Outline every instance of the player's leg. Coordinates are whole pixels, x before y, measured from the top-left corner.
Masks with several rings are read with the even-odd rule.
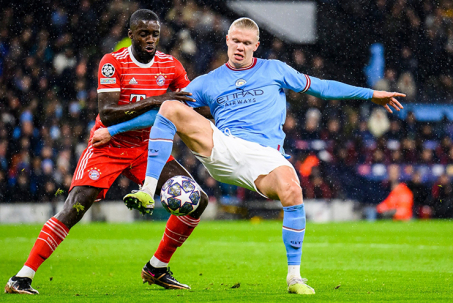
[[[178,247],[182,246],[187,239],[199,223],[201,215],[207,206],[208,200],[206,193],[202,192],[201,200],[197,209],[189,215],[183,216],[179,216],[171,215],[167,222],[164,234],[156,252],[151,259],[145,266],[142,271],[142,280],[151,284],[157,284],[166,288],[181,289],[191,289],[187,285],[179,283],[172,275],[169,271],[168,264],[172,256]],[[167,180],[173,176],[182,175],[192,178],[185,168],[175,160],[166,163],[158,182],[156,194],[160,193],[160,189]]]
[[[256,186],[260,192],[272,199],[277,199],[281,201],[283,208],[284,214],[282,232],[282,237],[287,251],[288,271],[287,277],[288,291],[291,293],[304,294],[314,294],[315,290],[306,284],[306,280],[301,278],[300,269],[303,242],[304,238],[306,221],[302,192],[299,180],[293,168],[286,166],[279,166],[268,174],[259,176],[255,182]]]
[[[167,101],[162,104],[151,131],[148,149],[148,161],[145,182],[142,190],[151,195],[155,193],[159,177],[166,162],[172,151],[174,135],[177,133],[189,149],[203,156],[210,156],[213,146],[213,141],[212,137],[213,131],[208,120],[196,112],[191,108],[177,101]]]
[[[182,245],[192,232],[197,225],[200,217],[206,207],[208,202],[208,196],[202,191],[201,201],[196,211],[188,216],[178,217],[171,215],[167,223],[166,229],[157,251],[151,259],[142,269],[142,275],[143,281],[152,284],[156,284],[168,288],[179,289],[184,288],[188,289],[188,286],[178,282],[172,275],[168,267],[169,260],[178,247]],[[164,183],[170,178],[174,176],[181,175],[193,178],[172,156],[165,165],[157,184],[156,194],[159,194]],[[122,173],[133,181],[139,184],[143,183],[145,178],[147,158],[147,153],[142,153],[138,159],[133,162],[131,167]],[[136,192],[129,195],[131,202],[133,198],[137,200]],[[152,197],[144,192],[139,192],[148,199]]]
[[[285,207],[303,204],[302,190],[301,188],[299,179],[293,168],[288,166],[280,166],[271,171],[269,174],[260,176],[254,181],[259,191],[271,199],[280,200],[283,207]]]
[[[32,291],[31,284],[34,274],[39,267],[52,253],[65,238],[70,229],[80,220],[96,199],[103,199],[108,189],[117,177],[125,168],[129,166],[136,154],[142,154],[145,149],[137,150],[128,149],[129,153],[124,155],[120,149],[107,147],[105,148],[97,148],[95,153],[92,146],[88,145],[80,158],[74,173],[69,194],[61,211],[45,223],[31,252],[23,268],[19,271],[17,275],[10,280],[5,288],[6,292],[35,294],[37,291]],[[16,277],[20,277],[18,282],[13,281]],[[122,155],[121,160],[116,156],[120,154]],[[114,163],[111,159],[115,159]]]
[[[28,258],[23,267],[16,275],[10,278],[5,288],[5,292],[9,293],[30,294],[37,294],[39,293],[30,286],[36,272],[42,263],[47,259],[66,237],[69,231],[75,224],[81,220],[83,216],[93,203],[101,190],[93,187],[74,187],[69,194],[61,211],[45,223],[30,253]]]
[[[99,194],[103,189],[89,186],[75,186],[70,192],[63,206],[62,210],[55,215],[55,218],[62,222],[69,230],[82,219],[84,215],[90,208],[93,204]]]

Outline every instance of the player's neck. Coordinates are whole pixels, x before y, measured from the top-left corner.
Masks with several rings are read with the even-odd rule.
[[[227,63],[227,65],[230,69],[237,70],[242,70],[252,68],[256,61],[256,58],[252,57],[252,58],[249,62],[245,63],[233,63],[230,59]]]
[[[132,54],[137,61],[143,64],[147,64],[151,62],[153,59],[155,55],[156,54],[149,55],[151,54],[141,54],[137,52],[134,48],[135,47],[131,47],[132,53]]]

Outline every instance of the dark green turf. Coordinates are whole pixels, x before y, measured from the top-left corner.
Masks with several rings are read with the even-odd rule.
[[[292,301],[317,302],[382,302],[387,301],[424,302],[433,301],[453,302],[453,221],[387,222],[370,223],[362,222],[319,224],[308,223],[302,259],[302,272],[317,293],[313,297],[286,294],[286,259],[281,237],[281,222],[271,221],[262,221],[258,223],[232,221],[228,222],[202,222],[189,240],[175,255],[171,263],[171,268],[178,280],[191,286],[191,291],[165,290],[156,286],[142,285],[140,275],[141,268],[152,255],[158,244],[164,229],[164,222],[146,222],[130,224],[93,224],[76,226],[50,259],[42,265],[32,285],[42,293],[38,296],[25,296],[0,294],[0,302],[88,302],[146,302],[213,302],[217,301],[234,302],[283,302]],[[21,268],[40,230],[42,225],[0,225],[0,281],[2,285]],[[240,288],[231,288],[239,282]]]

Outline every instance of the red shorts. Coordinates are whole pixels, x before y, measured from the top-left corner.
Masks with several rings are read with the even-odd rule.
[[[108,145],[98,148],[94,148],[90,143],[82,154],[80,158],[73,176],[70,191],[76,186],[90,186],[102,189],[97,198],[98,199],[104,199],[109,188],[121,173],[135,183],[142,185],[146,175],[148,142],[144,142],[142,146],[133,148],[119,148]],[[170,156],[167,162],[174,160],[174,156]]]

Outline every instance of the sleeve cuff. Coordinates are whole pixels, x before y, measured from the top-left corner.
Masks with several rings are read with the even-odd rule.
[[[119,88],[104,88],[102,89],[97,89],[97,91],[98,93],[103,92],[118,92],[122,90]]]

